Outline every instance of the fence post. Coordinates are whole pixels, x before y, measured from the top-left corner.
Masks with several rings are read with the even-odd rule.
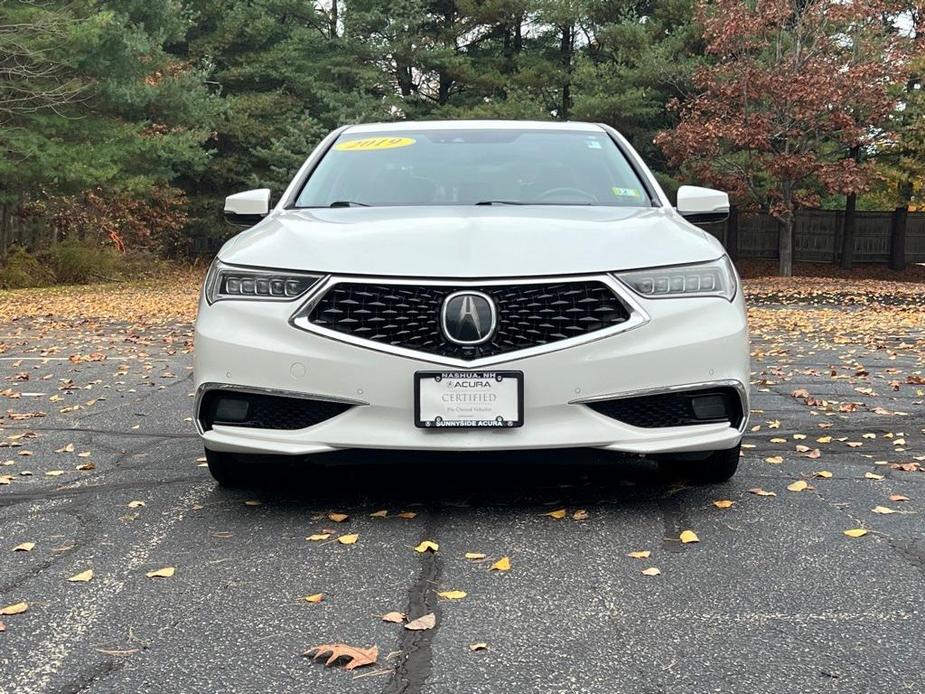
[[[905,251],[907,220],[908,216],[908,206],[902,206],[895,209],[892,215],[890,233],[890,256],[889,265],[890,269],[898,271],[904,270],[906,265],[906,256]]]

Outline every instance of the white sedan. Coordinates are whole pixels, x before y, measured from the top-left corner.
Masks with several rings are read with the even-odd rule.
[[[624,138],[606,125],[570,122],[443,121],[354,125],[334,130],[314,150],[271,210],[269,189],[247,191],[226,198],[225,214],[234,224],[253,225],[224,244],[205,279],[195,333],[196,423],[205,445],[210,471],[221,484],[240,484],[265,455],[307,456],[347,448],[443,451],[474,451],[592,447],[684,464],[688,478],[721,482],[735,473],[748,413],[749,360],[744,301],[735,270],[718,241],[688,221],[721,220],[728,212],[728,196],[708,189],[682,185],[674,208],[648,168]]]

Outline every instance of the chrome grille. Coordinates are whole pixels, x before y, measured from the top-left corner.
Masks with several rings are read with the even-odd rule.
[[[490,285],[439,285],[377,284],[341,282],[330,287],[311,309],[308,319],[312,324],[376,343],[465,360],[473,360],[526,349],[580,336],[620,324],[629,319],[629,311],[605,283],[592,280],[567,282]],[[440,312],[444,301],[449,295],[462,290],[483,292],[495,302],[497,309],[497,328],[491,339],[479,345],[458,345],[447,340],[440,327]]]

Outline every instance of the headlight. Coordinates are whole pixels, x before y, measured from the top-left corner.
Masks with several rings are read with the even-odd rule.
[[[620,273],[616,276],[637,293],[647,298],[668,298],[717,296],[732,301],[736,294],[737,286],[736,273],[728,257],[724,256],[718,260],[707,263],[692,265],[666,267]]]
[[[322,276],[284,270],[261,269],[227,265],[216,259],[211,266],[206,278],[204,286],[205,297],[209,304],[222,300],[238,299],[245,300],[290,301],[302,295],[319,280]]]

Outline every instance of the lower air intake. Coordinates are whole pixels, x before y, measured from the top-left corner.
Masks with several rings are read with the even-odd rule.
[[[295,430],[312,426],[332,418],[350,409],[352,405],[322,400],[252,393],[240,391],[218,389],[209,391],[202,398],[198,415],[203,430],[210,430],[216,425],[283,430]]]
[[[744,415],[740,398],[736,390],[732,388],[713,388],[709,389],[666,393],[585,403],[588,407],[606,416],[633,426],[644,428],[670,427],[725,422],[736,428],[740,426]]]

